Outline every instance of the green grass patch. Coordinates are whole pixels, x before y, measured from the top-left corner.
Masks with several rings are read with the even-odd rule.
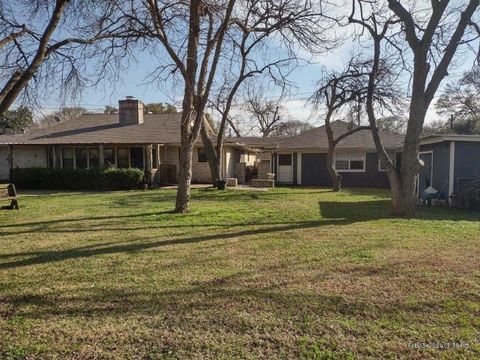
[[[413,219],[395,219],[390,215],[388,191],[355,188],[336,194],[327,189],[285,187],[266,192],[202,189],[193,190],[190,214],[180,215],[171,213],[175,198],[174,190],[133,191],[104,193],[84,192],[34,193],[20,197],[21,211],[0,211],[0,359],[46,359],[91,358],[114,359],[209,358],[213,359],[296,358],[322,359],[389,358],[475,358],[480,356],[480,261],[480,214],[422,207]],[[441,349],[413,348],[414,343],[438,344],[463,343],[461,347]]]

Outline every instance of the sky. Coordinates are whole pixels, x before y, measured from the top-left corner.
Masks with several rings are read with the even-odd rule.
[[[130,62],[128,68],[122,71],[118,81],[104,84],[96,88],[85,89],[79,98],[72,102],[65,104],[81,106],[93,111],[101,111],[106,105],[117,106],[119,100],[131,95],[145,103],[156,102],[167,102],[180,105],[179,90],[179,85],[169,82],[165,83],[161,87],[146,81],[147,76],[158,64],[158,59],[145,52],[136,53],[136,61]],[[295,82],[295,89],[291,91],[290,97],[283,99],[282,103],[287,110],[291,118],[310,122],[315,125],[319,125],[323,123],[322,119],[312,114],[312,107],[307,100],[315,90],[322,68],[335,69],[342,68],[352,52],[359,50],[353,41],[348,40],[333,51],[315,56],[311,59],[311,63],[295,70],[290,77]],[[40,100],[39,113],[49,113],[55,111],[64,104],[53,94],[49,94],[47,98]],[[455,63],[456,72],[452,72],[454,76],[460,74],[471,66],[473,59],[473,55],[466,55]],[[431,105],[427,115],[427,123],[438,118],[434,106]],[[272,99],[278,94],[271,92]],[[443,84],[450,80],[445,79]]]

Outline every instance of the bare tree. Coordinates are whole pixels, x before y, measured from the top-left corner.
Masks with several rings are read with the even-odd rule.
[[[305,121],[297,120],[287,120],[280,125],[272,134],[274,136],[285,136],[289,137],[296,136],[306,131],[313,129],[315,127],[310,123]]]
[[[22,94],[26,95],[31,82],[35,82],[38,90],[44,79],[45,90],[50,94],[55,90],[64,93],[70,89],[72,93],[77,91],[85,79],[82,74],[87,68],[86,61],[97,55],[106,56],[100,51],[89,52],[85,50],[99,41],[123,37],[125,30],[105,26],[105,8],[103,3],[94,4],[71,0],[25,0],[25,7],[19,7],[15,5],[3,4],[0,8],[0,34],[1,39],[0,67],[1,71],[0,76],[0,116],[3,116],[10,107]],[[20,24],[16,18],[28,19],[29,24]],[[28,9],[32,11],[26,17],[19,9]],[[48,20],[46,25],[42,25],[45,18]],[[76,37],[68,36],[75,33]]]
[[[271,1],[247,0],[239,7],[232,18],[233,25],[227,34],[228,40],[228,56],[225,56],[223,77],[216,95],[210,101],[211,105],[220,115],[217,137],[213,141],[205,126],[202,131],[202,139],[205,147],[213,181],[222,177],[220,169],[225,131],[228,124],[239,137],[240,132],[230,115],[235,99],[240,93],[243,86],[254,83],[259,78],[272,83],[278,88],[283,89],[291,85],[288,77],[300,60],[298,50],[302,48],[312,52],[319,52],[335,46],[335,39],[327,32],[329,19],[323,14],[327,11],[320,2],[299,0],[285,0]],[[257,119],[257,128],[263,136],[267,136],[276,130],[281,123],[280,118],[281,106],[278,101],[268,101],[259,93],[254,95],[250,92],[247,102],[247,113]]]
[[[353,0],[352,13],[348,19],[351,23],[360,25],[368,34],[373,44],[373,57],[371,70],[369,75],[366,108],[374,141],[380,157],[387,165],[386,169],[392,193],[392,209],[394,214],[400,216],[411,216],[415,211],[415,179],[421,165],[418,159],[420,139],[427,110],[448,70],[450,64],[460,45],[470,44],[471,39],[465,32],[469,25],[477,25],[474,17],[480,0],[469,0],[464,5],[452,4],[447,0],[431,2],[431,7],[427,9],[416,7],[413,3],[409,9],[396,0],[388,0],[388,10],[380,4],[364,0]],[[374,93],[375,85],[382,59],[381,52],[398,51],[404,61],[408,56],[401,40],[405,40],[413,59],[413,65],[410,89],[411,94],[407,130],[403,150],[400,171],[396,170],[393,162],[388,157],[382,144],[376,122]]]

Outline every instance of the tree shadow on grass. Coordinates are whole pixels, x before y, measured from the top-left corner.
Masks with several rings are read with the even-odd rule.
[[[135,242],[119,245],[115,245],[103,247],[95,247],[97,246],[75,248],[64,250],[52,250],[33,252],[17,253],[17,256],[30,256],[29,258],[15,261],[0,263],[0,269],[6,269],[32,265],[36,265],[66,260],[118,253],[128,253],[140,251],[172,245],[178,245],[191,244],[208,241],[221,240],[243,237],[274,233],[299,229],[303,229],[336,224],[345,224],[349,222],[341,220],[316,220],[314,221],[303,221],[292,223],[261,227],[261,228],[247,230],[187,237],[154,241],[148,241],[157,237],[142,239],[149,242]]]

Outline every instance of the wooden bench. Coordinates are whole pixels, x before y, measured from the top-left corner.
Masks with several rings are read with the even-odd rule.
[[[19,207],[16,190],[14,184],[0,184],[0,201],[4,200],[9,201],[10,201],[10,206],[2,207],[3,208],[15,209],[19,209]]]

